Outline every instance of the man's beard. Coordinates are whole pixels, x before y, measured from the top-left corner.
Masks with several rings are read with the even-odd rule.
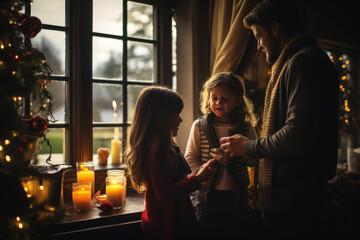
[[[266,61],[271,64],[274,64],[278,58],[278,55],[272,54],[268,52],[265,52],[266,57]]]

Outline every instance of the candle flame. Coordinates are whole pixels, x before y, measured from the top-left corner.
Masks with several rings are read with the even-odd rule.
[[[117,109],[117,105],[115,99],[114,101],[113,99],[112,104],[114,111],[118,110]]]

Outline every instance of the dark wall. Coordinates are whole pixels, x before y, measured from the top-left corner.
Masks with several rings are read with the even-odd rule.
[[[358,5],[359,1],[353,0],[294,0],[294,2],[299,8],[305,24],[310,31],[311,31],[319,38],[330,40],[352,47],[360,47],[360,21]]]

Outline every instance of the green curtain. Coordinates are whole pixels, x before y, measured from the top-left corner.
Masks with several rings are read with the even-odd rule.
[[[235,71],[241,62],[248,45],[251,34],[251,30],[245,28],[243,24],[243,19],[260,0],[211,0],[210,5],[210,38],[211,36],[210,45],[210,69],[211,75],[225,71]]]

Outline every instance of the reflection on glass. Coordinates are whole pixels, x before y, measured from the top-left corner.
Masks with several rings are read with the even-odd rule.
[[[65,38],[65,32],[49,30],[42,29],[36,37],[32,39],[32,43],[33,47],[37,49],[44,54],[46,58],[46,62],[52,70],[52,75],[60,75],[65,76]]]
[[[37,0],[32,2],[31,7],[31,15],[39,18],[43,24],[48,24],[52,25],[65,26],[65,0]]]
[[[350,72],[351,70],[351,60],[350,56],[346,54],[342,54],[340,58],[341,62],[342,65],[340,66],[344,69],[345,69]]]
[[[65,109],[66,89],[66,82],[62,81],[58,81],[52,80],[50,84],[48,84],[48,89],[52,95],[53,96],[52,105],[53,103],[52,111],[53,115],[57,121],[57,123],[64,123],[65,121]]]
[[[127,121],[130,122],[132,121],[133,115],[134,114],[135,106],[138,96],[140,92],[143,88],[147,87],[148,86],[130,85],[128,87],[128,116]]]
[[[122,52],[123,42],[120,40],[97,37],[93,37],[93,78],[117,79],[121,79],[122,75]]]
[[[175,92],[177,89],[177,73],[176,75],[177,69],[177,53],[176,55],[177,47],[177,27],[176,22],[174,17],[172,17],[172,69],[173,73],[172,82],[172,88]]]
[[[153,64],[153,44],[138,43],[129,41],[128,44],[128,80],[152,81],[153,81],[154,77]]]
[[[127,27],[128,35],[131,37],[136,37],[140,38],[153,39],[153,6],[129,1],[128,4],[128,22]]]
[[[116,35],[122,35],[123,33],[122,29],[123,19],[123,13],[122,4],[123,4],[121,0],[93,0],[93,32],[104,33]]]
[[[93,83],[93,122],[114,122],[115,114],[117,115],[118,122],[122,122],[123,116],[123,107],[122,100],[123,102],[122,93],[122,85],[110,84],[105,84]],[[114,111],[113,102],[114,100],[116,103],[116,111]]]
[[[52,149],[51,159],[51,163],[57,164],[60,163],[64,163],[65,161],[65,129],[63,128],[48,128],[49,131],[46,134],[46,138],[48,139]],[[40,148],[38,154],[38,159],[40,164],[44,164],[50,153],[50,146],[48,146],[46,142],[42,142],[43,140],[44,139],[39,139]]]
[[[111,128],[100,127],[97,127],[93,128],[93,154],[97,154],[97,150],[100,148],[108,148],[110,152],[111,150],[111,141],[114,137],[114,128],[110,127]],[[119,138],[121,142],[123,140],[123,136],[122,134],[123,132],[121,127],[119,127],[119,134],[120,132]],[[97,156],[92,160],[96,161],[98,160]],[[109,156],[108,162],[111,162],[111,160]]]
[[[65,90],[66,86],[66,82],[62,81],[59,81],[53,80],[47,85],[48,89],[51,94],[53,98],[51,101],[52,107],[52,111],[54,118],[55,116],[56,123],[64,123],[65,121],[65,100],[66,92]],[[34,115],[38,115],[40,106],[39,103],[39,99],[34,99],[33,95],[31,98],[30,107],[31,115],[36,116]],[[49,106],[50,100],[47,100],[47,101],[43,107],[46,108]]]

